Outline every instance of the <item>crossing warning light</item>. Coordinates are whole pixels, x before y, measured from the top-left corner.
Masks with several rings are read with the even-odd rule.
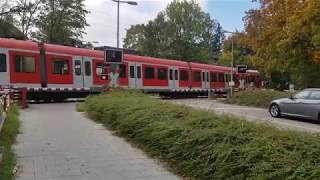
[[[105,49],[105,62],[109,64],[122,64],[123,60],[123,51],[119,49]]]
[[[108,80],[108,75],[101,75],[100,78],[100,80]]]

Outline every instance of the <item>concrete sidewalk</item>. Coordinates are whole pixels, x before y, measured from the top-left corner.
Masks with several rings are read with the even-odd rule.
[[[121,138],[114,136],[110,132],[100,125],[84,117],[81,113],[75,112],[75,103],[62,103],[60,104],[44,104],[32,105],[27,109],[21,111],[20,120],[22,121],[21,134],[18,135],[15,151],[17,155],[18,167],[17,180],[76,180],[98,180],[138,179],[144,180],[156,179],[163,180],[180,179],[159,165],[155,160],[149,158],[141,151],[131,146]]]

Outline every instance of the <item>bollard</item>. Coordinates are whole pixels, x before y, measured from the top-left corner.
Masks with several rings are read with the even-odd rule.
[[[23,108],[27,108],[28,107],[27,96],[27,88],[21,88],[21,105]]]
[[[7,104],[8,106],[7,101],[7,96],[3,96],[3,112],[7,112]]]

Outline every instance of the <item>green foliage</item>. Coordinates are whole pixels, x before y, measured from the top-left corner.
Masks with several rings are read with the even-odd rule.
[[[248,11],[245,19],[245,31],[248,42],[253,51],[252,61],[263,71],[270,75],[272,71],[289,72],[295,84],[299,87],[320,87],[320,81],[318,80],[320,68],[320,50],[319,46],[320,28],[320,0],[314,0],[303,1],[299,0],[259,0],[261,5],[260,9],[252,10]]]
[[[13,170],[15,166],[15,158],[12,146],[15,143],[16,137],[19,131],[19,126],[18,115],[18,111],[17,107],[13,105],[10,109],[8,113],[7,119],[4,124],[4,125],[0,133],[0,152],[1,152],[3,156],[3,160],[0,164],[0,179],[6,180],[15,179],[14,177]]]
[[[231,35],[224,41],[223,46],[223,51],[220,55],[219,59],[218,64],[228,66],[230,66],[232,57],[232,40],[233,42],[233,47],[234,65],[241,65],[245,64],[246,65],[251,69],[255,69],[255,67],[251,60],[252,51],[248,44],[247,39],[246,41],[245,33],[241,32],[236,32],[235,34]]]
[[[90,12],[85,9],[84,0],[17,0],[13,3],[8,3],[11,1],[0,2],[1,11],[6,13],[2,16],[0,12],[0,37],[14,38],[19,39],[25,39],[32,38],[37,39],[43,42],[47,42],[68,45],[79,46],[83,46],[81,39],[85,28],[88,24],[86,20],[86,15]]]
[[[72,44],[76,43],[75,39],[81,38],[84,33],[84,28],[88,25],[85,17],[89,12],[85,9],[84,0],[42,0],[40,8],[39,18],[37,22],[37,26],[39,30],[35,36],[45,42],[50,42],[62,44]]]
[[[76,107],[77,112],[85,112],[86,108],[85,110],[85,103],[78,103],[77,102]]]
[[[266,108],[268,107],[270,102],[273,100],[286,97],[289,97],[290,93],[286,92],[276,91],[267,90],[263,91],[264,90],[260,90],[256,91],[241,91],[236,93],[233,97],[229,97],[225,100],[222,101],[226,103],[235,104],[249,106],[257,107]]]
[[[23,39],[24,37],[23,33],[15,26],[16,21],[12,13],[13,13],[15,9],[11,9],[12,4],[8,1],[0,1],[0,38],[10,38]]]
[[[318,178],[320,174],[320,144],[319,135],[287,131],[281,131],[263,124],[257,124],[229,116],[215,114],[208,111],[193,109],[189,107],[176,105],[149,97],[140,93],[127,91],[113,91],[115,92],[88,98],[85,103],[85,108],[89,117],[111,129],[132,141],[151,155],[155,156],[166,162],[176,173],[192,179],[310,179]]]
[[[37,16],[40,10],[40,7],[42,0],[17,0],[15,1],[16,7],[20,10],[15,13],[17,15],[15,15],[17,23],[16,24],[19,28],[26,40],[31,34],[32,32],[31,30],[33,26],[34,28],[38,19],[38,17]]]
[[[222,29],[219,23],[215,20],[210,18],[210,15],[201,10],[200,6],[194,1],[189,1],[185,0],[181,1],[175,0],[167,6],[165,10],[159,13],[157,17],[146,24],[140,24],[130,27],[127,31],[127,35],[124,41],[124,47],[137,50],[138,51],[145,55],[167,58],[191,61],[212,62],[216,61],[221,49],[223,37]]]

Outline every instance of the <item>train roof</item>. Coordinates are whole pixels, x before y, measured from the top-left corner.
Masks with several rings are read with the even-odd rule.
[[[21,49],[33,51],[37,51],[39,50],[38,43],[30,41],[26,41],[11,39],[4,38],[0,38],[0,47],[16,49]]]
[[[46,51],[46,52],[50,53],[54,53],[69,54],[81,56],[86,56],[98,58],[104,58],[104,53],[103,51],[99,51],[88,49],[74,47],[58,45],[50,44],[45,44],[44,47]]]
[[[208,64],[196,63],[191,63],[191,66],[195,68],[204,69],[218,71],[223,72],[227,72],[231,70],[231,68],[230,67],[220,66],[212,64]]]

